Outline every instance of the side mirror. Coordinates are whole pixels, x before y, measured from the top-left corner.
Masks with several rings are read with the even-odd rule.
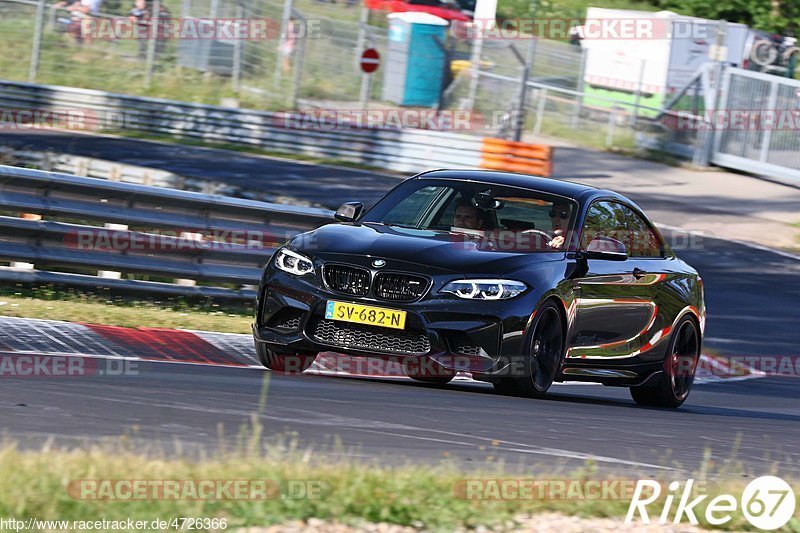
[[[610,237],[598,236],[593,239],[589,244],[587,248],[583,253],[583,256],[588,259],[595,259],[613,261],[625,261],[628,257],[625,245],[620,241]]]
[[[346,202],[339,207],[334,216],[335,219],[344,222],[355,222],[361,214],[363,210],[363,204],[359,202]]]

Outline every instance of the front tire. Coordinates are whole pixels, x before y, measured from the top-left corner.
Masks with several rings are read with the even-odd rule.
[[[671,338],[669,350],[664,362],[664,369],[656,384],[649,386],[630,387],[630,392],[633,399],[637,404],[647,406],[676,408],[683,404],[687,398],[693,385],[697,364],[700,354],[700,335],[694,321],[686,315],[677,325]]]
[[[256,342],[256,349],[259,359],[263,366],[274,372],[286,374],[299,374],[305,371],[314,363],[317,354],[280,354],[268,349],[265,344]]]
[[[546,394],[557,376],[562,364],[565,348],[564,330],[561,316],[555,304],[547,301],[537,312],[536,320],[528,346],[528,353],[522,362],[524,376],[501,378],[493,383],[496,392],[506,395],[517,395],[540,398]]]

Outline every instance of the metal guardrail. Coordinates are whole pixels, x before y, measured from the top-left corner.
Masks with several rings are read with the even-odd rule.
[[[276,246],[296,234],[333,221],[332,212],[322,209],[276,204],[4,166],[0,167],[0,261],[8,261],[12,266],[0,268],[0,280],[27,283],[50,283],[126,289],[141,292],[250,299],[254,296],[253,287]],[[157,280],[123,279],[123,275],[153,277]]]
[[[310,124],[305,115],[228,108],[155,98],[138,97],[85,89],[0,81],[0,108],[8,109],[70,111],[82,113],[86,129],[114,128],[147,133],[193,138],[206,141],[240,144],[276,151],[349,161],[402,172],[416,172],[437,168],[477,168],[480,163],[481,138],[457,133],[419,129],[381,129],[351,128],[322,121]]]
[[[78,176],[104,179],[121,182],[197,191],[212,194],[221,192],[211,190],[211,186],[218,185],[204,180],[194,180],[160,169],[124,164],[118,162],[65,154],[27,150],[16,150],[8,147],[0,146],[0,160],[5,164]]]

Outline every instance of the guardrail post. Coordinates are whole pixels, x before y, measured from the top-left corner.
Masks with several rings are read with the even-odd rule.
[[[117,271],[98,270],[97,277],[105,279],[121,279],[122,273]],[[105,223],[104,226],[105,229],[115,231],[128,231],[128,226],[123,224]]]
[[[90,164],[89,160],[85,159],[78,159],[77,162],[75,174],[81,176],[88,177]]]
[[[37,3],[34,36],[29,71],[28,82],[31,83],[35,82],[37,75],[40,62],[41,52],[41,48],[43,29],[45,22],[45,0],[39,0]]]
[[[181,232],[180,237],[181,241],[196,241],[198,248],[203,243],[204,237],[201,233],[195,232]],[[180,286],[196,286],[196,280],[192,279],[180,278],[175,278],[174,283]]]
[[[10,268],[22,270],[32,270],[35,268],[33,263],[25,262],[10,262]],[[20,218],[27,220],[33,220],[38,221],[42,220],[42,216],[40,214],[26,213],[20,213]]]

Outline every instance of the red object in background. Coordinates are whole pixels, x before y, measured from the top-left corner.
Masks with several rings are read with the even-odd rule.
[[[371,73],[378,69],[380,62],[380,56],[376,49],[369,48],[364,51],[361,56],[360,65],[363,72],[367,73]]]
[[[424,12],[452,21],[462,21],[466,22],[471,20],[470,17],[459,10],[441,5],[431,5],[413,4],[403,0],[365,0],[365,4],[369,9],[393,12]]]

